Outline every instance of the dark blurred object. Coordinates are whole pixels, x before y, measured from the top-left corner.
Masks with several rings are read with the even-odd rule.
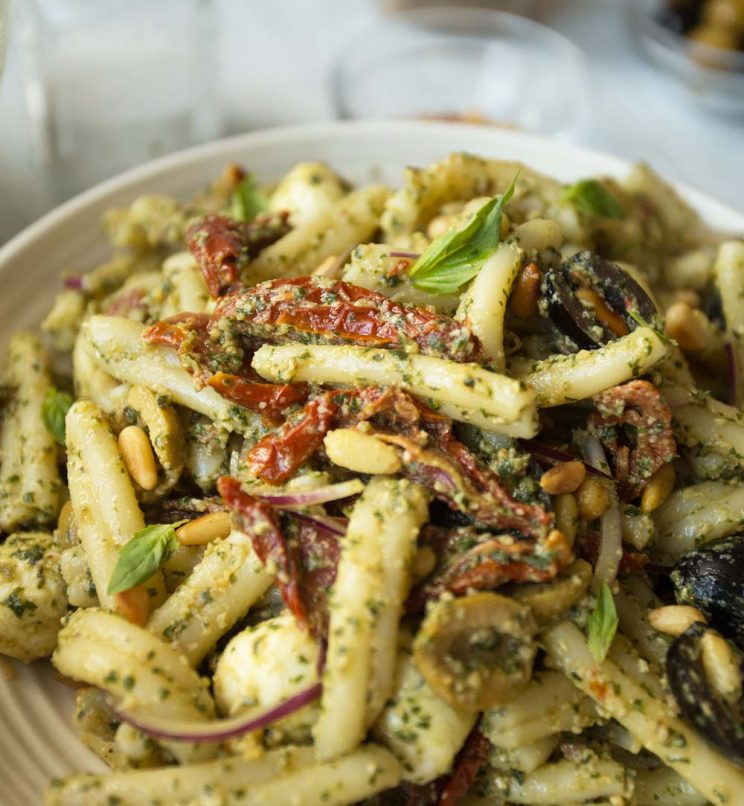
[[[645,51],[654,62],[676,76],[690,91],[693,98],[703,106],[717,112],[739,115],[744,114],[744,0],[630,0],[629,5],[633,27]]]
[[[656,15],[658,22],[675,33],[685,35],[696,43],[715,48],[744,51],[744,0],[667,0],[666,4]],[[695,50],[693,45],[691,55],[695,58]]]

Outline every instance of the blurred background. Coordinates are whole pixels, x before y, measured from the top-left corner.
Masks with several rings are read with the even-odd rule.
[[[275,0],[270,3],[235,0],[0,0],[0,77],[0,244],[59,202],[127,168],[172,151],[221,136],[285,124],[365,117],[432,117],[519,128],[647,162],[663,173],[744,210],[744,0],[429,0]]]

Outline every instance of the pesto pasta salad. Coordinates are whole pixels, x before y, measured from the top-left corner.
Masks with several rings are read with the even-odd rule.
[[[49,806],[216,804],[614,804],[744,805],[744,726],[741,671],[744,646],[744,241],[714,231],[650,169],[639,165],[623,180],[590,177],[567,185],[515,163],[456,153],[429,167],[406,169],[399,187],[352,186],[325,163],[300,163],[273,186],[234,164],[189,203],[151,194],[104,215],[112,258],[88,273],[71,269],[39,333],[16,333],[9,343],[0,389],[0,652],[25,663],[46,658],[75,691],[79,738],[111,767],[109,775],[77,774],[48,784]]]

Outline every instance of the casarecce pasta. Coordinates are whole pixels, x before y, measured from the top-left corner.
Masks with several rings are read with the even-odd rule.
[[[353,186],[323,162],[298,164],[275,185],[262,185],[235,165],[190,203],[150,194],[104,216],[114,255],[105,265],[69,277],[38,334],[14,335],[0,384],[0,652],[25,663],[44,658],[78,687],[75,719],[83,741],[114,768],[110,775],[76,774],[49,784],[48,804],[464,804],[744,804],[744,730],[741,675],[744,545],[744,439],[741,372],[743,241],[714,232],[654,173],[639,167],[625,180],[588,178],[567,185],[512,162],[455,154],[432,166],[407,170],[400,187]]]

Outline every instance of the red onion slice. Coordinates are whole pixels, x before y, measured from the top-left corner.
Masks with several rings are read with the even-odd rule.
[[[266,727],[281,719],[286,718],[315,700],[320,696],[323,684],[319,682],[299,692],[283,702],[259,713],[254,712],[241,714],[231,717],[204,722],[140,715],[112,706],[118,717],[139,730],[157,739],[199,743],[220,743]]]
[[[419,253],[404,251],[391,251],[389,254],[390,257],[395,258],[400,258],[417,259],[422,255]]]
[[[83,279],[82,275],[72,275],[65,278],[63,282],[65,288],[70,289],[82,289],[83,285]]]
[[[576,461],[577,457],[569,453],[545,444],[533,439],[520,439],[519,444],[535,457],[542,457],[551,460],[564,462],[571,461]],[[588,473],[613,481],[613,477],[609,474],[592,465],[585,462],[585,466]]]
[[[345,535],[347,530],[348,519],[337,517],[312,514],[296,511],[291,508],[287,508],[292,515],[298,519],[311,523],[319,528],[336,536],[341,537]]]
[[[250,494],[265,501],[270,504],[277,507],[302,507],[326,503],[350,497],[359,493],[364,489],[364,483],[357,478],[347,481],[318,488],[313,490],[293,492],[272,492],[257,490],[249,490]]]

